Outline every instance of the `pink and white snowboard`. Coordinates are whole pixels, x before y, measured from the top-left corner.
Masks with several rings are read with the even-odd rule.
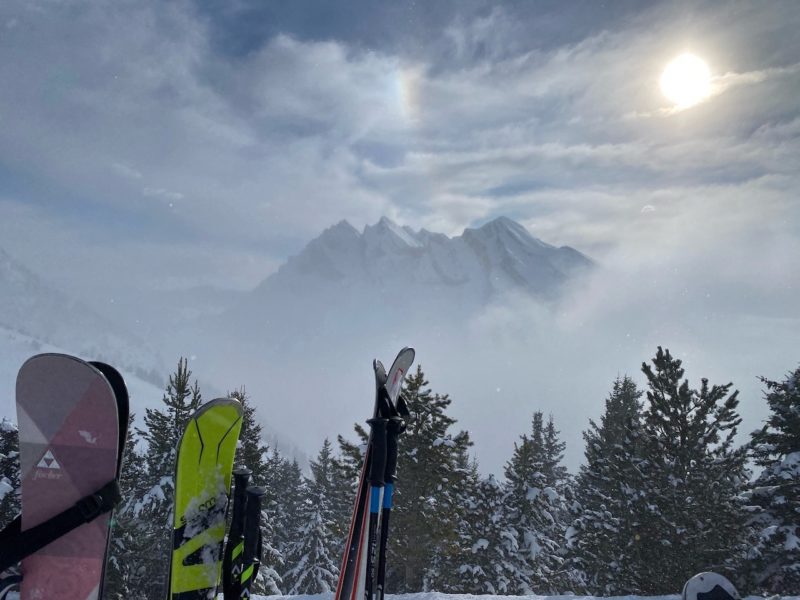
[[[127,428],[127,397],[118,405],[114,389],[102,372],[92,365],[73,357],[57,354],[41,354],[25,362],[18,374],[16,394],[19,429],[22,490],[22,531],[26,530],[43,522],[72,506],[80,499],[96,491],[117,476],[121,440],[120,431]],[[101,588],[107,549],[110,512],[73,530],[22,562],[21,600],[97,600]]]

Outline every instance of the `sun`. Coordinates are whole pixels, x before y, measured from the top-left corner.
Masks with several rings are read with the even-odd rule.
[[[682,109],[694,106],[708,97],[711,89],[711,74],[707,63],[693,54],[685,53],[672,60],[665,68],[660,79],[660,87],[666,98],[675,104],[676,108]]]

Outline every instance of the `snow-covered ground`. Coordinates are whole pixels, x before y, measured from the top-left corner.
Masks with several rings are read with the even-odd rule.
[[[394,600],[506,600],[510,598],[517,600],[555,600],[559,599],[580,600],[594,600],[595,596],[539,596],[535,595],[525,596],[472,595],[466,594],[446,594],[435,592],[403,594],[394,595],[388,593],[387,598]],[[333,600],[334,593],[323,594],[291,596],[252,596],[253,600]],[[653,596],[622,596],[610,597],[605,600],[636,600],[640,599],[655,600],[680,600],[680,594]],[[800,600],[800,596],[784,596],[781,600]],[[752,600],[761,599],[757,596],[751,596]]]

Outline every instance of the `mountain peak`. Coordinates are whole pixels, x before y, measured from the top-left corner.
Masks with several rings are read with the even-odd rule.
[[[418,239],[417,234],[410,229],[401,227],[388,218],[384,216],[374,225],[365,227],[363,237],[367,241],[368,245],[388,249],[389,247],[402,248],[420,248],[425,245]]]
[[[357,229],[345,219],[344,219],[333,225],[327,228],[323,233],[333,233],[347,235],[352,235],[354,232],[356,235],[360,235]]]
[[[487,227],[487,226],[496,228],[501,227],[511,229],[522,227],[519,223],[506,216],[499,216],[487,222],[483,227]]]
[[[551,249],[555,248],[535,237],[521,224],[505,216],[500,216],[488,222],[476,229],[468,230],[473,236],[476,234],[483,238],[495,239],[503,243],[510,241],[521,244],[525,246]]]
[[[282,265],[277,274],[258,286],[268,294],[270,290],[284,289],[294,291],[312,289],[314,285],[332,285],[355,291],[359,285],[373,286],[403,280],[411,289],[414,285],[438,288],[443,297],[471,297],[476,302],[482,302],[497,293],[521,289],[543,298],[554,297],[562,283],[578,271],[578,267],[593,264],[590,260],[572,249],[558,249],[533,237],[524,226],[507,217],[498,217],[474,229],[467,229],[461,236],[453,237],[398,225],[386,216],[358,232],[348,221],[341,221],[310,242],[302,252]]]

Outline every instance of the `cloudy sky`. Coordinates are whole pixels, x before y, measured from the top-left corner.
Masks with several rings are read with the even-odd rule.
[[[693,312],[695,323],[723,320],[725,332],[746,340],[757,359],[743,376],[779,375],[796,365],[800,277],[800,7],[797,2],[730,2],[550,1],[493,3],[471,0],[426,2],[320,1],[3,0],[0,9],[0,246],[60,287],[98,304],[113,296],[206,285],[232,289],[250,289],[327,226],[345,218],[359,228],[385,215],[402,224],[453,234],[502,214],[518,220],[546,242],[575,246],[605,266],[604,275],[561,313],[564,328],[603,321],[624,327],[662,315],[660,333],[679,331],[689,346],[703,346],[694,325],[671,323],[676,313]],[[710,94],[702,103],[677,109],[658,88],[660,75],[670,60],[687,51],[705,60],[712,74]],[[732,357],[720,377],[731,380],[733,367],[751,358]],[[101,272],[122,274],[110,282]]]

